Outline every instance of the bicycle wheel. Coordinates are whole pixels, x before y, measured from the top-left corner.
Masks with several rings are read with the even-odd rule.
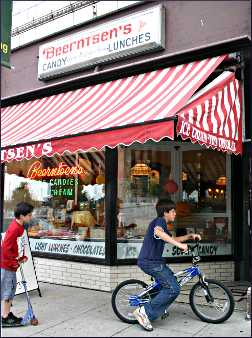
[[[228,319],[232,314],[234,310],[234,299],[232,294],[230,290],[221,283],[215,280],[209,279],[204,279],[208,284],[208,288],[214,300],[213,302],[207,302],[206,295],[205,296],[206,291],[203,287],[201,282],[196,283],[192,288],[189,297],[190,305],[193,311],[202,321],[210,323],[221,323]]]
[[[118,285],[115,289],[112,294],[112,306],[113,310],[119,319],[126,323],[133,324],[137,323],[137,321],[133,315],[133,311],[137,308],[135,306],[131,306],[129,302],[129,296],[137,295],[138,294],[144,290],[147,286],[147,284],[140,280],[132,279],[123,282]]]

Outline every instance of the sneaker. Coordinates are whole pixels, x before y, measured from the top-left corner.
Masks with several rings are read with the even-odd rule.
[[[144,306],[140,306],[142,307],[138,307],[133,313],[134,317],[136,318],[138,322],[144,329],[148,331],[152,331],[153,329],[153,328],[145,311],[145,310]]]
[[[2,325],[3,329],[5,327],[13,327],[22,326],[21,321],[22,321],[22,317],[21,320],[13,315],[14,314],[10,315],[9,313],[8,317],[4,318],[2,316],[1,320],[2,318]]]
[[[21,322],[23,318],[21,317],[16,317],[11,311],[9,314],[9,317],[14,319],[16,321],[20,321]]]

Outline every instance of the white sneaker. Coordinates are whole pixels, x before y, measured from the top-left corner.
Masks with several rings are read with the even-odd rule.
[[[141,306],[137,308],[133,313],[134,316],[142,327],[146,330],[148,331],[152,331],[153,329],[153,328],[145,311],[145,310],[144,306]]]

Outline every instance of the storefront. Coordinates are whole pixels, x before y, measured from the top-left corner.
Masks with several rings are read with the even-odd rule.
[[[34,205],[34,218],[28,234],[39,280],[104,290],[112,290],[119,281],[131,277],[146,278],[136,266],[136,261],[148,224],[155,216],[155,205],[159,197],[168,196],[177,203],[177,221],[169,227],[176,236],[196,231],[202,235],[200,251],[203,258],[202,269],[214,278],[226,281],[241,278],[236,272],[237,261],[241,262],[241,252],[236,242],[245,237],[246,221],[242,215],[248,210],[248,203],[241,203],[245,195],[246,180],[237,190],[237,176],[248,164],[248,152],[250,148],[251,128],[247,125],[251,119],[246,108],[248,104],[243,73],[246,61],[246,48],[230,49],[217,53],[210,49],[207,57],[200,57],[198,53],[190,62],[186,59],[178,64],[173,58],[169,67],[158,60],[153,70],[146,62],[145,69],[129,76],[116,75],[116,79],[108,79],[91,85],[69,84],[68,91],[55,84],[57,94],[50,93],[49,82],[86,67],[123,58],[157,50],[166,50],[169,16],[165,20],[166,6],[161,2],[163,6],[147,6],[136,14],[123,17],[118,21],[112,20],[94,29],[73,33],[57,40],[53,39],[39,46],[38,81],[43,81],[48,90],[46,95],[32,93],[28,99],[18,102],[4,100],[5,106],[2,110],[2,148],[1,152],[3,193],[3,231],[13,216],[13,208],[19,201],[24,200]],[[164,255],[175,270],[190,261],[190,254],[183,255],[177,248],[167,244]],[[72,61],[67,65],[67,58],[73,60],[81,49],[81,45],[88,47],[87,40],[95,43],[101,42],[99,58],[94,48],[77,63]],[[159,28],[152,29],[151,24],[155,19]],[[140,24],[141,34],[134,31],[135,26]],[[243,224],[239,227],[237,221],[239,216]]]

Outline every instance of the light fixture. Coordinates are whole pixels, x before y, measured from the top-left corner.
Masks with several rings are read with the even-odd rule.
[[[131,176],[149,176],[151,172],[151,169],[147,164],[143,163],[138,163],[134,165],[131,169]]]
[[[222,186],[226,186],[227,180],[226,176],[220,176],[216,181],[216,185]]]

